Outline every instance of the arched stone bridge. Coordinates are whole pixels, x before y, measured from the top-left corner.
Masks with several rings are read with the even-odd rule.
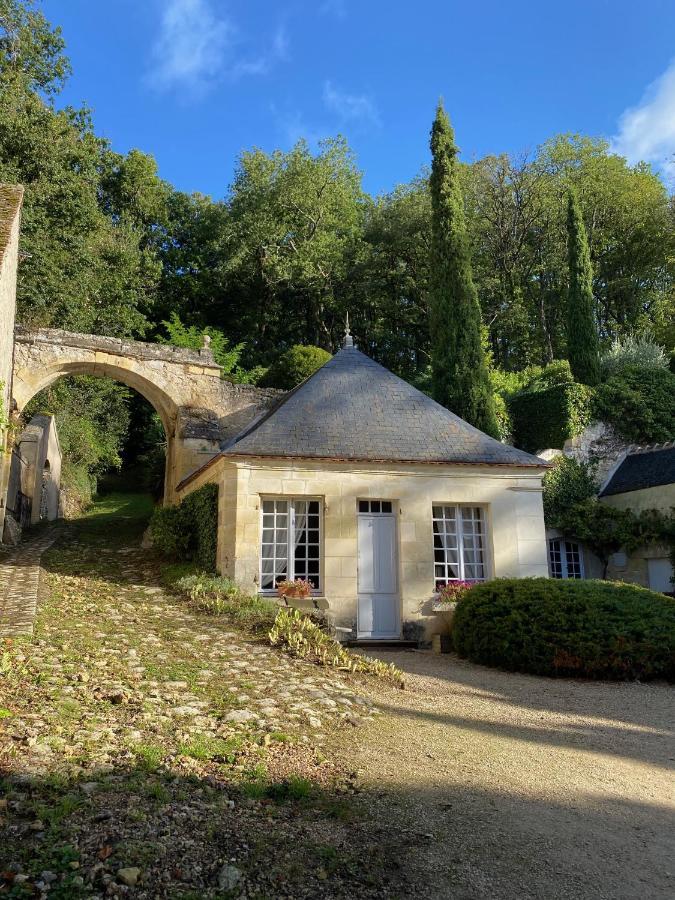
[[[176,484],[217,453],[228,439],[271,405],[280,392],[231,383],[221,378],[221,369],[215,362],[209,349],[194,351],[163,345],[74,333],[52,329],[27,330],[17,327],[15,337],[13,380],[14,411],[19,414],[36,394],[62,376],[82,374],[112,378],[136,390],[150,402],[160,416],[167,437],[167,456],[165,478],[165,503],[174,502]]]

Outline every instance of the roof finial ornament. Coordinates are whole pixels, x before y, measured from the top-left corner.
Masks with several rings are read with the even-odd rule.
[[[354,342],[350,331],[349,322],[349,315],[348,310],[346,314],[345,332],[343,346],[343,348],[349,348],[354,347]]]

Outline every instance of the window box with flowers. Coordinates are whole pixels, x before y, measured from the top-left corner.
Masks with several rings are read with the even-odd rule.
[[[453,616],[458,603],[477,582],[476,580],[457,580],[437,585],[437,593],[432,603],[432,611],[443,614],[446,622],[446,633],[432,635],[432,648],[434,652],[443,653],[451,652],[453,648],[451,634]]]

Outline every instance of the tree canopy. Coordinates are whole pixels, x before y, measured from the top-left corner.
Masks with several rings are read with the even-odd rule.
[[[345,139],[337,136],[312,147],[303,141],[286,151],[245,150],[237,160],[230,184],[218,198],[180,192],[160,178],[154,158],[139,148],[120,155],[99,135],[89,111],[60,104],[60,91],[71,70],[61,32],[44,18],[31,0],[0,0],[0,180],[25,184],[17,314],[21,323],[150,340],[172,339],[164,323],[175,323],[174,338],[196,342],[205,328],[222,337],[224,353],[238,352],[230,376],[254,382],[290,348],[309,345],[333,353],[340,345],[347,311],[358,347],[398,374],[430,392],[434,334],[442,273],[433,262],[455,232],[449,219],[434,235],[434,209],[428,171],[376,198],[365,192],[355,158]],[[569,286],[567,196],[574,189],[586,232],[596,339],[601,351],[647,328],[669,355],[675,346],[675,200],[648,164],[630,165],[601,139],[582,135],[555,135],[528,156],[496,154],[468,163],[458,159],[449,133],[454,222],[462,222],[461,278],[473,322],[484,323],[484,340],[493,368],[509,374],[566,357],[568,340],[566,315]],[[484,365],[473,337],[458,353],[466,368]]]

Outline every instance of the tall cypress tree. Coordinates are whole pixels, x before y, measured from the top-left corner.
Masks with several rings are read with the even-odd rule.
[[[500,436],[486,357],[482,343],[480,306],[472,275],[470,252],[458,169],[457,152],[453,130],[443,105],[439,103],[431,134],[432,167],[430,181],[432,208],[432,229],[430,291],[430,319],[432,358],[432,391],[437,401],[471,424],[494,437]]]
[[[568,240],[569,288],[567,307],[567,341],[568,357],[572,373],[576,380],[587,385],[594,385],[598,383],[600,375],[598,331],[594,313],[594,302],[592,290],[592,267],[587,236],[577,196],[571,188],[568,194],[567,234]]]

